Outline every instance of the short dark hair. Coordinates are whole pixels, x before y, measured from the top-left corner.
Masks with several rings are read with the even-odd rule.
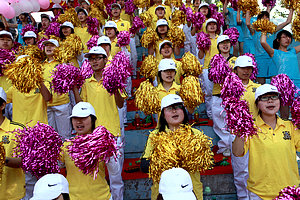
[[[273,42],[273,48],[275,49],[279,49],[280,45],[279,39],[280,40],[282,35],[286,35],[288,37],[292,39],[292,36],[292,35],[289,31],[285,30],[281,30],[277,35],[275,40]],[[291,39],[291,44],[292,42],[292,41]]]
[[[0,106],[4,105],[3,104],[3,103],[7,103],[6,102],[4,99],[0,98]],[[2,114],[5,114],[5,109],[3,109],[2,112]]]
[[[162,39],[161,35],[158,31],[158,25],[155,30],[157,33],[160,39]],[[169,25],[165,25],[167,26],[167,33],[169,30]]]
[[[63,28],[60,28],[59,33],[61,39],[64,40],[66,39],[66,36],[63,34],[62,29]],[[74,28],[73,30],[70,26],[69,28],[71,28],[71,34],[75,33],[74,32]]]
[[[5,26],[3,22],[0,22],[0,27],[1,29],[5,29]]]
[[[263,18],[265,16],[268,18],[270,18],[270,13],[267,11],[263,11],[257,16],[257,20],[259,20]]]
[[[92,128],[91,126],[92,132],[93,132],[96,127],[96,122],[97,118],[93,115],[89,115],[91,118]],[[74,128],[72,122],[72,118],[70,118],[71,123],[72,127],[73,130]]]
[[[63,200],[70,200],[70,197],[68,193],[61,193],[63,197]],[[54,200],[58,199],[56,198],[54,199],[52,200]]]

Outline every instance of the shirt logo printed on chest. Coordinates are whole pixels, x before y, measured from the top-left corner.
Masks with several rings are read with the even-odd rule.
[[[10,135],[4,135],[6,136],[2,136],[2,142],[5,144],[9,144],[10,143],[9,136]]]
[[[124,26],[124,23],[121,23],[121,26]]]
[[[291,136],[289,132],[290,131],[284,131],[282,132],[284,136],[283,139],[286,140],[291,140]]]

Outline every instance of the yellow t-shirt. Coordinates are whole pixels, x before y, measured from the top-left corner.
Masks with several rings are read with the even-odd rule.
[[[247,101],[249,106],[250,113],[252,114],[254,118],[258,115],[258,109],[255,103],[255,93],[256,89],[261,85],[253,82],[254,81],[249,80],[249,82],[245,87],[246,91],[245,91],[243,96],[240,98]]]
[[[117,40],[118,42],[117,37],[112,41],[111,42],[111,47],[110,56],[113,58],[118,52],[122,51],[122,48],[118,45]],[[129,52],[130,52],[130,45],[127,45],[126,47]]]
[[[83,174],[75,165],[67,151],[67,147],[71,142],[64,142],[61,155],[61,161],[65,164],[67,173],[67,179],[69,183],[69,189],[70,199],[83,200],[90,199],[94,199],[109,200],[111,196],[109,187],[105,178],[105,167],[103,161],[99,165],[99,171],[97,174],[97,178],[94,180],[92,176]]]
[[[91,35],[90,34],[87,29],[87,27],[75,27],[74,29],[74,33],[79,36],[83,44],[84,48],[83,53],[88,53],[89,51],[86,44],[90,39],[93,36]]]
[[[157,20],[157,15],[155,14],[155,10],[158,5],[155,5],[151,6],[148,10],[149,14],[151,15],[154,20]],[[170,17],[172,13],[172,11],[170,7],[166,5],[162,5],[164,4],[161,5],[165,7],[165,17],[166,19],[170,19]]]
[[[159,99],[162,100],[162,98],[168,95],[169,94],[178,94],[181,87],[180,85],[177,85],[174,81],[172,85],[168,91],[163,87],[162,83],[159,83],[159,85],[157,87],[159,95]]]
[[[210,38],[211,42],[211,45],[208,51],[205,52],[204,65],[203,69],[208,69],[210,64],[210,61],[214,55],[218,54],[219,52],[217,48],[217,41],[218,35],[216,35],[215,39]]]
[[[2,75],[4,76],[0,76],[0,87],[1,87],[6,91],[12,86],[11,82],[8,80],[6,75]]]
[[[248,139],[244,146],[245,152],[246,154],[249,150],[249,177],[247,183],[248,190],[254,193],[264,200],[271,200],[279,194],[280,190],[288,186],[299,185],[300,181],[298,167],[296,159],[296,151],[300,151],[300,130],[293,126],[292,122],[283,120],[278,117],[275,131],[261,119],[259,115],[254,120],[259,129],[258,131],[258,135]]]
[[[20,168],[13,168],[5,166],[4,165],[3,170],[2,179],[0,179],[0,200],[18,200],[24,197],[25,193],[25,175],[22,169]],[[12,131],[16,129],[22,129],[26,127],[24,125],[8,120],[6,117],[3,122],[0,126],[0,138],[3,143],[5,149],[6,155],[6,157],[13,157],[13,148],[15,147],[15,143],[14,139],[16,139],[14,134],[8,133],[6,132],[11,131]]]
[[[126,21],[122,19],[118,19],[120,20],[113,20],[117,25],[119,33],[121,31],[129,31],[130,27],[131,27],[130,25],[130,21]]]
[[[68,94],[61,94],[56,93],[52,90],[51,85],[52,77],[51,79],[52,74],[50,73],[56,68],[54,67],[60,63],[57,61],[51,61],[50,63],[46,60],[43,64],[42,66],[44,71],[44,78],[47,83],[47,87],[49,84],[49,87],[48,88],[52,95],[52,99],[50,103],[49,101],[47,104],[49,106],[54,106],[61,105],[69,103],[69,98]]]
[[[131,16],[127,14],[126,14],[124,9],[122,9],[120,14],[120,18],[125,21],[128,21],[130,24],[131,27]]]
[[[193,190],[198,200],[202,200],[203,198],[203,188],[202,184],[200,180],[200,174],[199,172],[191,173],[189,172],[190,175],[192,180],[193,186]],[[144,151],[142,157],[143,158],[149,159],[154,147],[153,147],[151,142],[151,138],[153,135],[158,133],[158,129],[155,129],[155,130],[151,132],[148,138],[146,146]],[[158,188],[159,190],[159,184],[156,182],[154,182],[152,187],[151,188],[151,200],[156,200],[159,193]],[[202,134],[199,130],[192,128],[192,131],[196,134]],[[167,129],[166,129],[167,132],[171,130]]]
[[[87,79],[83,86],[82,85],[81,95],[80,95],[83,101],[88,102],[94,107],[97,118],[96,122],[96,126],[97,126],[101,125],[105,127],[115,136],[120,136],[121,131],[120,128],[120,124],[119,115],[114,95],[109,94],[105,88],[103,86],[101,82],[99,82],[92,76],[91,78]]]

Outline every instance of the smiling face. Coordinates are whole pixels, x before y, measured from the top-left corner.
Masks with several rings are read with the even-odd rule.
[[[244,81],[242,80],[246,81],[249,80],[250,77],[252,73],[253,69],[254,68],[250,66],[248,67],[236,67],[236,69],[235,67],[236,73],[241,80]]]
[[[168,31],[168,26],[166,25],[161,25],[157,27],[157,29],[158,33],[162,34],[166,34]]]
[[[155,13],[159,19],[160,19],[164,18],[165,12],[166,11],[162,8],[157,8],[155,12]]]
[[[230,40],[227,40],[220,42],[218,46],[220,52],[225,54],[230,52],[231,45]]]
[[[182,104],[176,104],[169,106],[163,109],[165,119],[169,127],[178,127],[184,120],[184,112],[183,110],[184,108]]]
[[[114,28],[105,28],[105,35],[111,39],[114,39],[116,36],[116,29]]]
[[[69,36],[72,32],[72,28],[68,27],[63,27],[62,30],[63,35],[65,36]]]
[[[35,38],[33,37],[28,37],[24,38],[24,41],[26,45],[34,45],[35,43]]]
[[[90,116],[86,117],[73,117],[72,119],[72,123],[73,127],[75,130],[78,136],[79,135],[83,135],[88,134],[92,132],[92,120]]]
[[[207,16],[209,11],[209,8],[207,6],[203,6],[198,10],[205,16]]]
[[[173,55],[173,50],[170,44],[164,44],[161,48],[160,53],[162,54],[163,58],[171,58],[172,53]]]
[[[278,98],[278,94],[276,93],[271,93],[263,95],[259,98],[257,105],[258,109],[260,110],[262,115],[273,116],[277,113],[280,107],[280,102],[279,98],[274,100],[270,97],[274,97],[273,98],[277,96]]]
[[[215,33],[217,30],[217,24],[214,22],[210,22],[209,25],[208,23],[206,28],[208,33]]]
[[[51,43],[47,43],[45,46],[45,52],[46,56],[49,56],[47,57],[52,56],[54,55],[54,51],[56,48],[56,46],[55,45]]]
[[[104,55],[94,54],[95,55],[90,55],[88,59],[94,72],[98,72],[103,70],[107,61],[107,59]]]
[[[161,77],[163,81],[164,82],[168,83],[172,83],[174,80],[174,79],[176,72],[174,69],[169,69],[167,70],[161,71]]]

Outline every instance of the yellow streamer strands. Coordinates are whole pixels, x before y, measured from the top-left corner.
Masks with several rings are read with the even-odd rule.
[[[18,60],[18,62],[15,62],[11,64],[7,65],[7,69],[5,71],[5,75],[7,75],[8,79],[10,79],[12,83],[20,92],[24,93],[28,93],[32,90],[40,87],[40,84],[43,80],[43,73],[42,69],[41,64],[38,59],[36,59],[32,57],[27,56]]]
[[[158,72],[158,64],[159,64],[157,59],[152,55],[148,55],[144,60],[141,66],[140,70],[140,74],[146,78],[147,79],[149,79],[154,80]]]
[[[100,11],[104,11],[105,7],[104,6],[104,2],[101,0],[95,0],[93,1],[95,6],[97,6]],[[92,3],[91,7],[93,5]]]
[[[296,17],[293,21],[292,27],[293,35],[294,39],[298,41],[300,41],[300,12],[299,10]]]
[[[149,12],[146,11],[140,14],[140,18],[143,22],[146,27],[149,27],[151,25],[152,19],[151,14],[150,16]]]
[[[78,55],[80,55],[83,48],[83,45],[81,41],[80,37],[74,34],[72,34],[68,36],[67,37],[63,42],[62,41],[59,47],[55,49],[54,59],[62,63],[67,63],[72,59]]]
[[[89,16],[91,16],[93,18],[97,18],[98,22],[102,24],[103,25],[105,24],[105,20],[103,16],[103,12],[100,8],[95,5],[97,4],[92,4],[90,8]]]
[[[26,46],[21,46],[19,49],[19,53],[17,54],[22,55],[28,55],[35,58],[36,59],[37,59],[41,62],[45,59],[45,55],[44,52],[39,49],[37,45],[30,45]]]
[[[194,55],[189,52],[187,52],[183,55],[182,60],[182,69],[185,75],[189,75],[198,76],[201,74],[202,74],[202,67],[199,61]]]
[[[300,1],[298,0],[283,0],[281,1],[283,6],[288,9],[292,9],[296,11],[298,11],[296,10],[300,11]]]
[[[154,136],[150,138],[154,148],[153,152],[150,158],[150,165],[149,174],[150,178],[152,178],[154,182],[159,182],[162,172],[169,169],[173,167],[179,167],[183,168],[189,172],[193,173],[197,171],[201,172],[212,168],[214,161],[213,157],[214,155],[211,150],[212,144],[211,138],[202,133],[202,130],[200,134],[195,134],[192,130],[190,125],[183,125],[174,132],[161,132]]]
[[[148,48],[149,44],[155,44],[159,39],[158,35],[157,35],[156,31],[155,31],[151,28],[149,26],[143,34],[141,39],[141,43],[143,47]]]
[[[157,88],[152,85],[149,80],[146,80],[141,83],[139,87],[136,91],[135,94],[135,103],[138,109],[145,113],[145,115],[153,114],[155,113],[159,113],[160,111],[160,100],[159,100]]]
[[[239,8],[244,12],[242,13],[246,13],[248,9],[250,11],[250,15],[253,16],[258,15],[260,12],[260,10],[257,0],[239,0],[237,3]]]
[[[186,107],[194,109],[202,103],[204,102],[204,95],[201,88],[198,78],[196,78],[196,77],[191,75],[184,78],[181,85],[180,91],[179,93],[184,102],[184,104]]]
[[[179,47],[183,46],[184,44],[184,42],[186,38],[184,33],[182,29],[176,26],[171,26],[169,30],[168,31],[167,37],[168,37],[171,42],[172,42],[174,46]]]
[[[77,16],[77,14],[74,8],[70,8],[65,11],[64,10],[64,14],[62,14],[58,17],[57,22],[61,24],[62,24],[67,21],[71,22],[74,26],[75,27],[76,27],[80,25],[80,22]]]
[[[164,4],[173,7],[171,6],[177,7],[178,7],[178,8],[182,6],[183,3],[182,0],[166,0]]]
[[[2,180],[3,168],[5,164],[6,155],[5,153],[5,149],[3,143],[4,142],[0,142],[0,180]]]
[[[277,27],[274,23],[269,21],[270,20],[265,19],[261,19],[256,21],[253,23],[253,28],[257,31],[261,31],[263,33],[268,33],[272,34],[276,32],[276,27]]]
[[[185,23],[186,17],[185,13],[183,11],[179,10],[175,10],[172,14],[171,17],[171,21],[173,25],[178,26]]]
[[[139,8],[151,7],[150,6],[150,0],[133,0],[134,4]]]

